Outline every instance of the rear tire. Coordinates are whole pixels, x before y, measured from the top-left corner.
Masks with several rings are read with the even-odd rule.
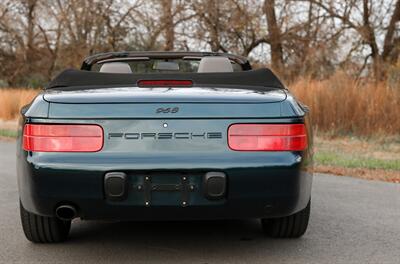
[[[310,213],[310,200],[306,207],[302,210],[292,215],[284,217],[267,219],[262,219],[262,226],[265,234],[271,237],[276,238],[297,238],[302,236],[307,230]]]
[[[20,201],[20,211],[21,221],[24,233],[27,239],[32,242],[37,243],[54,243],[61,242],[66,240],[70,231],[71,221],[63,221],[55,217],[49,217],[37,215],[29,212],[25,210]]]

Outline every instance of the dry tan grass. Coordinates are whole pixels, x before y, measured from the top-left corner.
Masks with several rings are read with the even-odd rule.
[[[0,119],[6,120],[10,120],[15,119],[18,117],[20,109],[25,105],[31,102],[34,97],[38,94],[39,90],[28,89],[24,88],[8,88],[6,89],[0,89]]]
[[[400,128],[400,89],[388,87],[385,83],[377,83],[365,81],[356,81],[343,74],[338,73],[333,77],[327,80],[322,81],[318,81],[307,79],[301,79],[291,84],[290,89],[300,101],[309,106],[311,110],[314,127],[317,130],[330,133],[335,136],[339,134],[346,135],[351,134],[367,136],[374,135],[394,135],[399,134]]]

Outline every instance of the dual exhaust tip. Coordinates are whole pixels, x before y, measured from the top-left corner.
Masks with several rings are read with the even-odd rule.
[[[57,207],[55,211],[56,216],[61,220],[65,221],[69,221],[77,217],[77,211],[75,207],[71,205],[62,205],[58,207]]]

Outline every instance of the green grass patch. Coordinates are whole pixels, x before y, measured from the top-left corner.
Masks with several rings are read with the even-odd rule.
[[[400,170],[400,159],[388,160],[383,160],[374,158],[366,157],[359,157],[348,155],[342,155],[337,153],[331,152],[326,152],[320,151],[315,154],[315,161],[317,165],[323,165],[336,166],[350,168],[358,168],[375,169],[396,170]]]
[[[1,137],[5,137],[16,138],[18,134],[18,132],[13,130],[10,130],[0,129],[0,135]]]

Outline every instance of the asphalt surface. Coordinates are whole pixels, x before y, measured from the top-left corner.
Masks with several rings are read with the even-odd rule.
[[[311,217],[308,231],[302,238],[291,240],[263,238],[259,221],[254,220],[240,221],[174,222],[132,222],[118,223],[83,221],[77,220],[73,222],[70,238],[66,243],[49,245],[41,244],[32,244],[25,239],[20,224],[18,206],[18,197],[15,168],[15,142],[0,142],[0,263],[168,263],[400,263],[400,184],[394,184],[360,180],[352,178],[323,175],[316,175],[314,180]]]

